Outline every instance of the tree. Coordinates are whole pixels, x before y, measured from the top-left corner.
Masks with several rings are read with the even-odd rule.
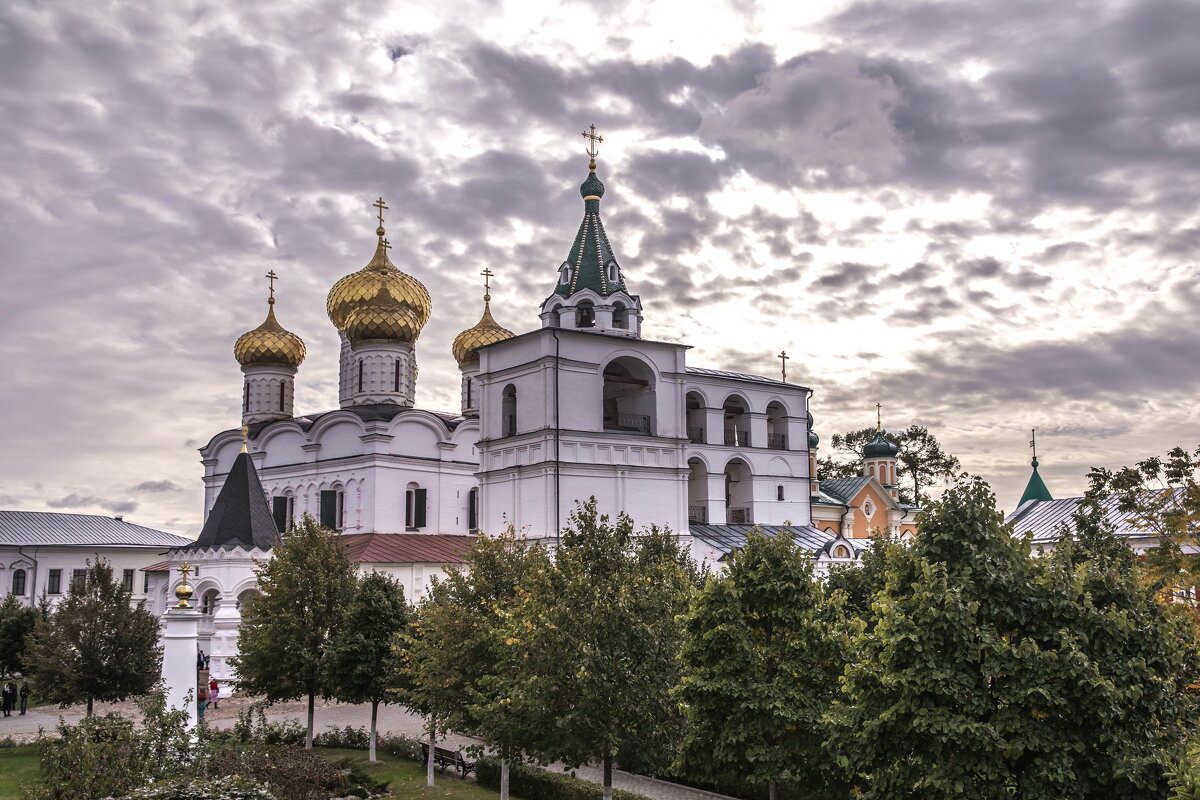
[[[884,589],[875,595],[875,628],[856,637],[843,681],[843,700],[832,709],[833,736],[864,797],[1099,798],[1164,797],[1165,771],[1188,718],[1183,686],[1196,671],[1196,657],[1179,624],[1139,586],[1132,557],[1114,545],[1110,532],[1092,531],[1080,542],[1060,541],[1051,557],[1033,556],[1028,539],[1015,537],[1004,523],[985,484],[977,479],[954,486],[920,516],[922,535],[909,546],[888,556]]]
[[[161,652],[158,619],[139,605],[131,605],[131,591],[113,577],[113,569],[104,559],[87,563],[84,579],[71,582],[66,595],[52,615],[38,619],[34,630],[27,640],[25,663],[35,680],[40,694],[63,707],[86,700],[88,717],[92,716],[94,701],[116,701],[148,693],[161,678]]]
[[[612,769],[616,755],[627,742],[656,743],[675,740],[680,732],[681,716],[669,693],[681,676],[680,652],[684,638],[681,619],[693,591],[695,567],[672,534],[654,527],[635,536],[633,521],[623,513],[614,521],[598,513],[595,498],[577,506],[561,536],[553,568],[544,584],[524,596],[509,619],[506,646],[514,648],[513,658],[526,666],[520,680],[523,692],[512,701],[529,707],[518,712],[541,715],[553,721],[538,755],[545,760],[561,760],[572,768],[596,759],[604,766],[604,800],[612,798]]]
[[[686,620],[687,639],[683,649],[684,676],[676,694],[686,710],[687,731],[680,750],[679,767],[705,780],[767,785],[769,800],[775,800],[777,783],[785,781],[801,784],[807,797],[847,797],[848,787],[824,748],[823,716],[838,692],[838,678],[847,657],[851,628],[844,619],[842,593],[827,593],[813,574],[811,558],[787,533],[772,538],[757,531],[750,533],[744,550],[731,557],[726,574],[712,577],[694,602]]]
[[[318,525],[307,513],[299,524],[274,546],[270,559],[257,565],[256,574],[261,595],[251,598],[244,608],[238,640],[239,655],[230,661],[236,669],[238,687],[274,703],[308,697],[306,749],[311,749],[316,695],[328,696],[324,669],[327,647],[354,590],[354,568],[341,535]]]
[[[27,637],[33,632],[40,615],[38,608],[26,606],[18,600],[16,596],[9,594],[0,604],[0,678],[25,669],[25,656]]]
[[[873,629],[876,621],[873,609],[876,594],[884,588],[890,558],[906,549],[906,543],[893,540],[883,536],[874,536],[868,540],[866,548],[854,564],[833,565],[825,584],[827,592],[841,592],[845,597],[844,605],[847,615],[862,621],[868,631]]]
[[[521,604],[544,586],[554,566],[543,545],[519,537],[512,528],[497,537],[480,536],[473,542],[462,568],[453,570],[432,586],[428,599],[420,606],[418,624],[422,635],[413,640],[409,654],[413,683],[413,696],[454,729],[483,737],[501,758],[501,799],[508,800],[508,766],[538,749],[538,736],[553,727],[540,704],[525,694],[526,666],[523,658],[513,658],[516,649],[505,643],[510,638],[511,620]]]
[[[378,706],[393,701],[397,674],[402,673],[405,651],[396,644],[396,637],[406,632],[412,616],[412,610],[405,597],[403,587],[388,575],[374,571],[357,581],[341,622],[327,645],[327,655],[324,666],[326,686],[331,694],[343,703],[371,703],[369,761],[376,761],[376,738]]]
[[[922,426],[913,425],[898,433],[884,432],[885,438],[897,445],[897,477],[901,484],[910,483],[900,489],[900,502],[912,505],[923,506],[929,501],[928,488],[954,478],[962,468],[956,457],[945,453],[935,436]],[[828,457],[819,459],[818,474],[824,479],[862,475],[863,449],[875,436],[877,429],[865,428],[843,434],[834,434],[831,440],[832,446],[843,455],[849,456],[850,460],[837,460]]]

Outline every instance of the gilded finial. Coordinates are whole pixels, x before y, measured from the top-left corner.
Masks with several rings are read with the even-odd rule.
[[[584,151],[589,155],[589,171],[595,171],[596,167],[595,159],[598,154],[598,144],[604,141],[603,137],[596,134],[596,126],[590,123],[589,130],[582,131],[582,136],[590,141]]]
[[[269,297],[268,301],[269,305],[275,305],[274,283],[278,278],[277,274],[271,269],[265,276],[269,281]]]
[[[782,381],[786,383],[787,376],[786,371],[786,362],[791,358],[786,353],[786,351],[781,350],[781,353],[777,356],[781,361]]]
[[[1029,445],[1032,451],[1032,464],[1034,467],[1038,466],[1036,454],[1036,429],[1031,429],[1031,439]]]
[[[189,609],[193,607],[187,602],[194,595],[194,589],[188,582],[188,576],[193,570],[187,563],[183,563],[178,570],[182,577],[182,581],[175,589],[175,594],[179,602],[173,607],[177,609]]]
[[[877,432],[882,432],[881,417],[881,404],[877,402],[876,404],[877,414]]]
[[[385,233],[385,230],[383,225],[384,221],[383,211],[389,208],[381,196],[371,206],[378,208],[378,220],[377,235],[382,239]]]
[[[242,444],[240,453],[248,453],[248,442],[249,428],[247,425],[243,425],[241,429],[242,437]]]
[[[485,304],[489,303],[491,298],[490,295],[490,277],[494,277],[494,274],[489,267],[485,267],[485,269],[479,274],[485,278],[485,291],[484,298]]]

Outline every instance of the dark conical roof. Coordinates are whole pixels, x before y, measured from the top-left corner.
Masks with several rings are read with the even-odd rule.
[[[615,257],[600,218],[599,209],[600,199],[604,193],[604,186],[595,174],[595,161],[590,163],[589,176],[579,188],[585,204],[584,217],[566,262],[571,268],[571,282],[556,287],[555,292],[568,297],[580,289],[589,288],[603,296],[627,290],[618,267],[616,281],[608,280],[610,264],[615,263]]]
[[[863,454],[864,458],[895,458],[898,453],[898,448],[895,443],[888,439],[882,430],[878,430],[874,438],[864,447]]]
[[[262,485],[248,453],[242,452],[237,457],[220,491],[194,547],[231,549],[238,546],[248,549],[256,547],[268,551],[276,541],[277,533],[272,513],[267,504]]]
[[[1018,503],[1018,507],[1030,500],[1048,501],[1053,500],[1053,498],[1039,473],[1038,469],[1039,463],[1035,456],[1031,461],[1032,473],[1022,496]]]

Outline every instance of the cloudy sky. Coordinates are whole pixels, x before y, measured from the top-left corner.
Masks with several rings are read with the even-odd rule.
[[[1121,465],[1200,439],[1200,266],[1200,4],[1178,0],[1115,3],[1027,0],[944,2],[406,2],[8,2],[0,4],[0,368],[0,507],[116,514],[152,527],[193,534],[201,524],[199,445],[239,421],[241,377],[230,348],[237,336],[263,319],[266,270],[280,274],[279,316],[310,348],[298,377],[297,408],[304,413],[336,407],[336,334],[323,312],[327,288],[371,258],[376,195],[387,199],[394,260],[430,288],[435,312],[419,343],[418,406],[455,410],[459,384],[449,342],[478,318],[480,269],[493,269],[496,318],[515,331],[531,329],[581,218],[582,127],[595,122],[605,139],[600,158],[606,226],[631,288],[644,299],[646,336],[691,343],[690,364],[776,375],[781,347],[793,355],[788,376],[815,389],[813,405],[821,437],[872,423],[877,400],[888,426],[926,425],[1011,508],[1028,474],[1028,429],[1038,427],[1044,475],[1056,495],[1081,491],[1090,465]]]

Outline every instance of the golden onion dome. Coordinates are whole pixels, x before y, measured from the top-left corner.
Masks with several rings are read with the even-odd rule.
[[[374,256],[366,267],[342,278],[334,284],[327,297],[327,309],[329,317],[337,329],[348,333],[348,326],[355,311],[369,306],[376,307],[371,313],[365,312],[356,316],[360,325],[369,326],[374,333],[381,333],[382,308],[395,304],[409,312],[390,321],[397,336],[372,336],[364,338],[396,338],[413,343],[430,317],[432,304],[429,293],[420,281],[398,270],[387,255],[388,244],[383,237],[385,231],[381,225],[377,230],[379,242]],[[387,302],[376,302],[380,298],[385,298]]]
[[[412,309],[398,302],[388,290],[386,286],[380,285],[374,297],[364,304],[358,305],[351,310],[345,321],[344,331],[351,342],[356,343],[367,341],[399,341],[415,343],[422,330],[422,323]]]
[[[452,346],[452,352],[460,367],[466,366],[478,362],[477,348],[514,337],[514,333],[500,326],[494,319],[490,311],[490,296],[485,295],[485,305],[482,317],[476,325],[460,333],[455,339]]]
[[[267,317],[261,325],[239,337],[234,346],[234,356],[242,366],[257,365],[282,365],[297,367],[302,363],[306,355],[306,346],[299,336],[284,329],[278,322],[274,313],[275,298],[268,299],[269,307]]]

